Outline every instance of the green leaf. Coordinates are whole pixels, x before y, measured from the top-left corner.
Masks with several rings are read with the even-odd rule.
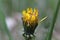
[[[54,27],[58,14],[59,9],[60,5],[60,0],[59,0],[57,6],[55,13],[53,17],[52,23],[50,27],[49,32],[47,36],[46,40],[51,40]]]
[[[9,38],[9,40],[12,40],[11,35],[7,27],[5,20],[5,16],[2,10],[0,8],[0,28],[1,28],[3,32],[7,34]]]

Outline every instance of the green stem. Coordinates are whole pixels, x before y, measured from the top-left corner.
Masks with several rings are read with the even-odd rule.
[[[46,40],[51,40],[54,27],[58,14],[60,4],[60,0],[59,0],[57,6],[56,11],[53,18],[52,22],[48,35]]]
[[[4,32],[8,35],[9,39],[10,40],[12,40],[12,37],[8,29],[5,21],[5,17],[3,12],[4,11],[0,10],[0,26],[2,30],[3,34]]]
[[[3,9],[4,7],[3,6],[6,1],[7,3],[7,0],[3,1],[5,0],[0,0],[0,29],[2,32],[2,36],[5,32],[8,36],[9,38],[9,40],[12,40],[12,37],[7,27],[5,20],[5,15],[3,14],[5,14]],[[4,38],[3,37],[3,39],[4,39]]]

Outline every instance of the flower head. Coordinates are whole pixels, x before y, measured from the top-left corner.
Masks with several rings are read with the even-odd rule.
[[[23,12],[23,21],[25,22],[29,22],[29,24],[33,23],[38,21],[38,11],[35,7],[34,10],[31,8],[27,8],[27,10],[23,10],[22,14]]]
[[[22,11],[23,17],[22,18],[24,29],[25,34],[30,35],[30,34],[34,34],[34,32],[38,24],[38,13],[38,9],[34,8],[35,9],[29,8],[26,9],[28,10],[24,10]],[[41,22],[47,18],[47,16],[45,17],[39,21],[40,22]]]

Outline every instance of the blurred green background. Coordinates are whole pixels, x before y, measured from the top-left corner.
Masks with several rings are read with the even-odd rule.
[[[19,17],[21,18],[21,16],[23,10],[31,7],[32,8],[38,8],[39,12],[39,19],[41,19],[46,16],[48,16],[48,18],[40,24],[38,26],[36,29],[35,33],[36,37],[35,40],[45,40],[46,37],[48,32],[49,32],[50,25],[52,24],[53,16],[56,10],[57,5],[58,1],[59,0],[0,0],[0,40],[9,40],[8,34],[11,38],[12,35],[12,39],[15,40],[24,40],[24,38],[22,36],[23,31],[21,30],[23,30],[23,26],[21,20],[20,18],[19,20]],[[59,12],[57,20],[55,24],[55,27],[53,33],[52,40],[60,40],[60,32],[59,34],[60,30],[59,32],[60,28],[60,9],[59,7],[59,11],[58,14]],[[11,31],[10,32],[7,26],[6,28],[7,25],[5,23],[6,16],[7,17],[15,18],[16,16],[17,15],[21,15],[19,16],[16,24],[18,25],[14,26],[14,29]],[[14,20],[15,20],[15,19],[14,18]]]

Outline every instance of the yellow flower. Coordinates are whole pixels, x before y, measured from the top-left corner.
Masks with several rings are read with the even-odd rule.
[[[22,13],[23,15],[22,19],[24,28],[24,34],[28,35],[32,34],[33,35],[35,30],[39,23],[40,23],[46,19],[47,17],[47,16],[40,20],[38,20],[38,9],[34,8],[35,9],[29,8],[28,7],[26,11],[25,9]]]
[[[38,20],[38,10],[34,8],[34,10],[31,8],[27,8],[27,10],[25,10],[21,13],[23,13],[23,21],[27,21],[25,22],[29,21],[27,22],[32,23],[39,21]],[[36,20],[37,20],[38,21],[36,21]]]

